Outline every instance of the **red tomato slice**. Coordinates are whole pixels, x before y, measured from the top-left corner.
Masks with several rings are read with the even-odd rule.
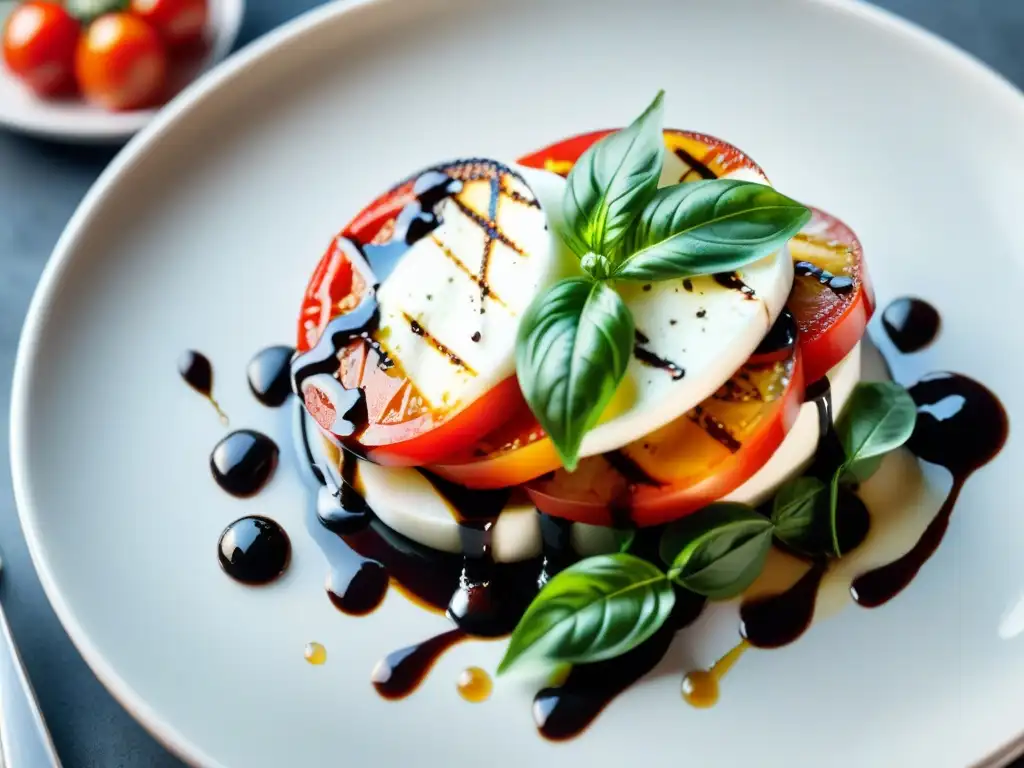
[[[862,247],[854,232],[840,220],[823,211],[812,208],[812,218],[808,225],[790,241],[790,251],[796,267],[796,275],[787,306],[795,317],[799,330],[806,379],[809,383],[818,380],[849,354],[864,335],[867,324],[873,314],[875,301],[864,260]]]
[[[474,445],[484,436],[497,428],[525,405],[515,377],[511,377],[459,411],[437,411],[424,407],[418,390],[397,364],[385,369],[380,366],[381,355],[374,346],[361,339],[354,341],[339,353],[338,380],[345,389],[363,389],[368,423],[352,438],[370,460],[385,465],[412,466],[435,462],[468,445]],[[370,287],[347,258],[337,238],[329,247],[314,271],[305,292],[298,322],[297,352],[302,353],[314,347],[332,319],[354,309]],[[398,212],[413,199],[413,180],[408,180],[385,193],[365,208],[339,235],[361,245],[385,243],[390,239]],[[325,393],[312,386],[306,393],[306,406],[321,425],[333,421],[334,409]]]
[[[785,345],[757,353],[717,392],[681,418],[618,451],[584,459],[573,474],[561,469],[527,484],[527,493],[542,512],[576,521],[606,526],[655,525],[683,517],[727,495],[756,473],[776,451],[799,414],[804,394],[804,379],[793,319],[785,313],[775,325]],[[780,359],[779,349],[785,349],[784,359]]]

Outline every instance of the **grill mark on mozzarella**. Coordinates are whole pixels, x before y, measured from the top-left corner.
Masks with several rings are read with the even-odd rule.
[[[717,175],[706,165],[697,159],[684,149],[678,147],[673,150],[676,156],[690,168],[680,177],[680,182],[684,182],[692,173],[696,173],[701,179],[707,180],[716,179]]]
[[[446,345],[434,336],[415,319],[403,311],[403,316],[410,326],[410,330],[439,352],[448,358],[452,364],[462,369],[472,376],[477,376],[477,372],[468,365],[452,350]]]
[[[449,259],[481,289],[482,297],[488,297],[507,310],[508,308],[507,304],[496,294],[493,291],[484,278],[472,272],[445,243],[442,242],[435,234],[430,235],[432,240],[444,254]]]
[[[489,220],[470,207],[456,196],[452,200],[462,213],[484,230],[486,237],[501,242],[522,257],[527,258],[528,254],[517,244],[501,231],[494,219]]]
[[[525,206],[540,209],[541,207],[540,202],[535,198],[530,198],[507,186],[504,175],[501,180],[501,192],[514,201]]]

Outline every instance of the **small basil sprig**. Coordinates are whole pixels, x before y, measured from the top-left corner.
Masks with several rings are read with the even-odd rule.
[[[792,549],[811,555],[823,554],[841,556],[838,521],[839,496],[843,482],[863,482],[876,471],[885,455],[904,444],[912,434],[916,419],[916,406],[908,392],[896,382],[869,382],[856,385],[835,427],[845,458],[834,470],[827,485],[821,478],[808,476],[793,479],[783,484],[776,493],[771,515],[775,528],[775,536]]]
[[[662,536],[659,553],[663,561],[669,565],[669,577],[681,586],[712,599],[725,599],[735,596],[748,588],[762,571],[772,540],[773,525],[770,520],[746,505],[734,503],[716,503],[670,524]]]
[[[835,553],[841,555],[836,522],[840,482],[847,473],[862,479],[868,476],[877,468],[881,456],[901,446],[911,437],[916,421],[916,405],[907,390],[894,381],[859,383],[853,391],[845,409],[835,425],[847,459],[833,473],[830,488],[830,522]]]
[[[810,210],[765,185],[736,180],[721,179],[681,184],[658,190],[665,150],[662,135],[663,91],[629,127],[604,137],[584,152],[567,176],[559,234],[580,261],[582,276],[567,278],[534,299],[521,321],[517,341],[517,375],[523,395],[569,471],[576,467],[583,435],[594,426],[625,374],[634,343],[632,315],[614,289],[614,280],[662,280],[735,270],[777,251],[810,219]]]
[[[796,478],[785,483],[779,488],[773,501],[771,515],[775,536],[791,548],[808,555],[816,555],[820,549],[822,522],[828,519],[828,486],[818,478],[809,476]],[[828,530],[825,538],[831,545],[832,533]]]

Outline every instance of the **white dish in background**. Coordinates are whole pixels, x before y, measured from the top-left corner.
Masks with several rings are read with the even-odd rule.
[[[89,104],[80,97],[52,100],[38,98],[22,85],[4,65],[0,58],[0,127],[51,140],[72,143],[106,143],[124,141],[136,133],[152,119],[159,108],[115,112]],[[244,16],[245,0],[209,0],[209,14],[203,51],[172,68],[175,83],[179,90],[228,55],[234,45]],[[0,2],[0,17],[4,17],[16,3],[9,0]]]
[[[562,0],[354,0],[318,9],[260,41],[180,97],[120,154],[87,197],[55,249],[29,313],[15,371],[11,445],[15,491],[29,546],[48,595],[74,641],[103,682],[160,739],[195,764],[229,767],[363,765],[563,765],[569,760],[607,768],[632,760],[714,766],[926,765],[936,768],[997,764],[1024,730],[1024,640],[1014,631],[1024,576],[1020,441],[1013,430],[1024,414],[1019,323],[1012,298],[1024,290],[1018,220],[1024,199],[1017,177],[1024,164],[1024,98],[1007,83],[950,46],[872,7],[829,0]],[[786,193],[838,214],[860,234],[880,307],[899,294],[922,295],[943,312],[943,333],[927,351],[900,359],[896,375],[907,383],[932,370],[953,369],[979,379],[1000,396],[1010,415],[1011,436],[1000,457],[968,482],[945,542],[907,591],[880,610],[847,609],[781,651],[747,653],[728,677],[716,709],[695,711],[679,700],[680,669],[712,660],[716,651],[676,648],[647,679],[618,698],[580,739],[554,746],[537,736],[529,709],[535,687],[503,678],[486,704],[468,705],[453,691],[456,675],[471,663],[493,672],[504,643],[464,643],[443,656],[418,693],[396,704],[377,697],[368,678],[381,655],[445,629],[445,619],[412,606],[395,589],[367,619],[339,615],[322,593],[326,564],[308,526],[307,501],[287,439],[290,413],[262,409],[248,392],[244,366],[256,349],[293,340],[295,316],[309,272],[336,231],[370,198],[414,169],[454,156],[514,157],[573,133],[626,122],[659,86],[668,89],[666,124],[718,135],[749,152]],[[225,431],[211,410],[177,375],[174,361],[187,347],[203,351],[214,363],[215,393],[236,426],[262,429],[282,445],[282,465],[266,491],[245,502],[224,495],[209,478],[208,452]],[[246,513],[277,519],[291,535],[294,556],[285,577],[265,589],[244,588],[222,575],[213,550],[223,526]],[[327,664],[313,668],[302,657],[310,640],[327,646]],[[452,110],[456,92],[480,100]],[[736,628],[707,627],[717,637]]]

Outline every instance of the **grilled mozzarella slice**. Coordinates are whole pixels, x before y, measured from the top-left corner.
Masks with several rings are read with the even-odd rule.
[[[443,413],[460,410],[515,373],[515,346],[520,317],[530,302],[558,279],[575,259],[568,253],[551,223],[556,222],[565,180],[547,171],[508,167],[495,162],[479,160],[479,173],[468,173],[434,209],[440,225],[412,244],[377,290],[380,318],[376,340],[412,383],[428,409]]]

